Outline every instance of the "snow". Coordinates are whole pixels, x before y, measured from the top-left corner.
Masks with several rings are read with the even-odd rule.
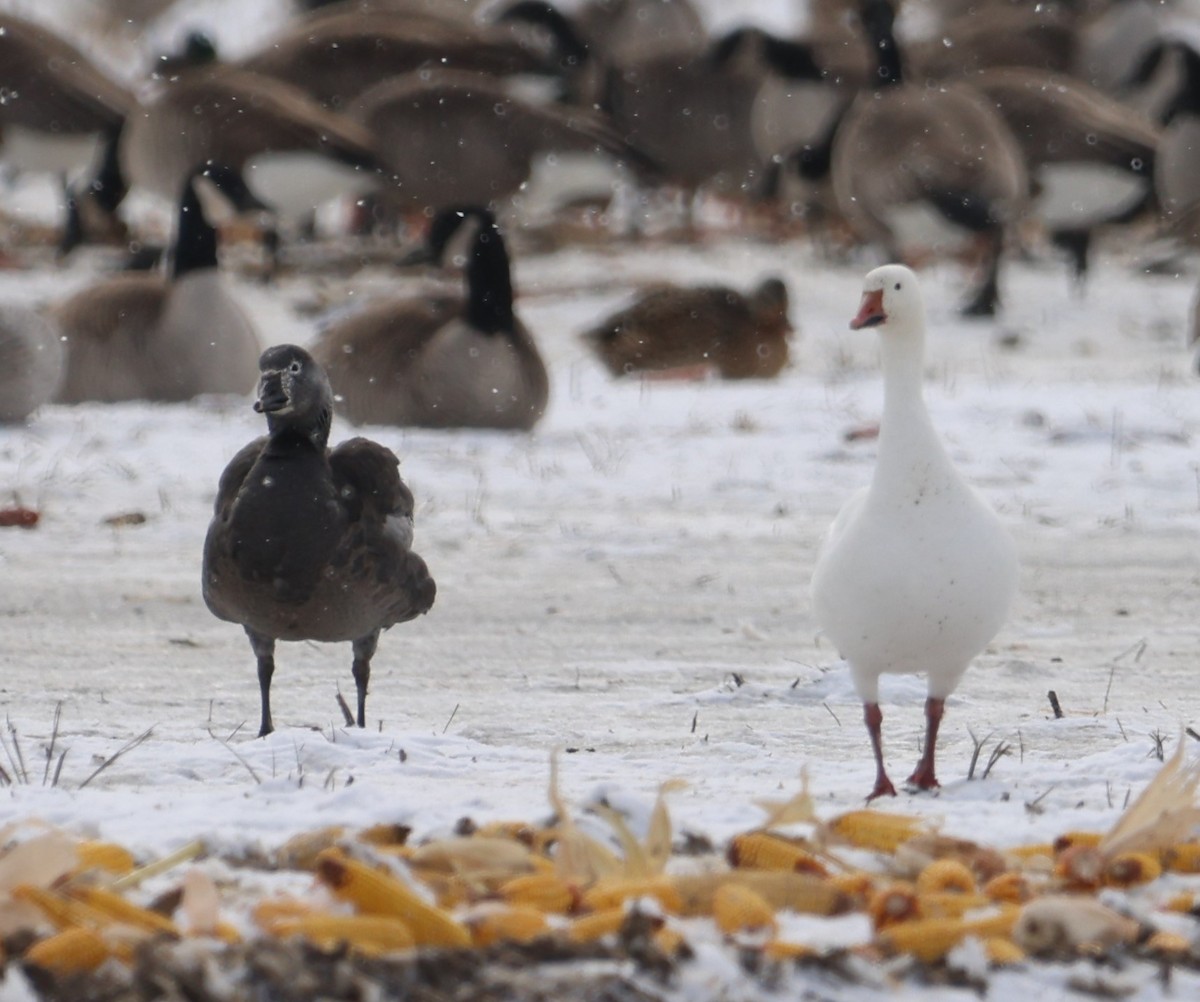
[[[417,544],[439,585],[430,615],[384,634],[374,664],[366,730],[343,727],[334,690],[352,691],[349,645],[281,644],[274,687],[275,735],[253,738],[259,703],[252,654],[240,630],[209,615],[199,595],[200,550],[219,473],[234,451],[263,429],[247,398],[187,404],[47,407],[25,427],[0,427],[0,505],[18,501],[42,512],[36,530],[0,529],[0,680],[7,750],[22,749],[29,779],[0,790],[0,825],[33,819],[118,842],[149,859],[198,839],[229,853],[276,849],[288,836],[328,824],[408,823],[418,838],[448,833],[458,819],[544,819],[549,755],[558,748],[565,797],[578,807],[601,795],[644,819],[660,782],[682,776],[689,785],[668,798],[675,828],[722,841],[762,820],[760,801],[790,796],[805,769],[823,816],[859,806],[875,775],[854,689],[813,619],[806,591],[820,535],[844,499],[870,478],[875,446],[843,435],[878,418],[881,392],[872,333],[847,330],[870,259],[827,261],[806,241],[771,242],[724,233],[697,244],[603,245],[517,259],[518,308],[542,345],[553,379],[551,407],[533,435],[366,428],[399,454],[417,501]],[[1014,263],[1006,277],[1004,314],[994,323],[958,319],[968,278],[952,263],[922,271],[930,324],[927,401],[957,463],[1011,525],[1022,556],[1021,592],[1013,617],[949,700],[940,743],[941,792],[897,799],[895,809],[936,820],[944,831],[1002,848],[1108,826],[1157,769],[1156,738],[1169,750],[1198,713],[1200,538],[1200,395],[1184,341],[1195,267],[1152,275],[1128,246],[1099,255],[1085,294],[1072,293],[1063,264],[1048,258]],[[786,278],[793,301],[794,363],[776,382],[739,384],[612,381],[586,352],[577,335],[649,280],[722,281],[745,288],[771,272]],[[335,306],[409,280],[374,270],[349,279],[305,276],[266,287],[230,277],[267,344],[312,339],[315,322],[295,309],[318,298]],[[992,973],[989,998],[1074,998],[1073,980],[1129,987],[1134,1000],[1171,997],[1149,970],[1101,971],[1082,963]],[[925,687],[919,678],[883,679],[885,749],[894,772],[916,760]],[[886,969],[862,967],[860,987],[816,971],[794,976],[818,998],[966,1000],[970,987],[898,987]],[[679,998],[756,997],[729,949],[704,942],[673,990]],[[41,304],[95,279],[95,258],[62,269],[0,272],[0,300]],[[828,923],[797,919],[795,935],[837,945],[866,937],[859,917]],[[1000,742],[1010,746],[985,779],[966,779],[975,736],[984,742],[977,775]],[[150,736],[81,786],[113,754],[148,730]],[[13,966],[0,999],[27,997]],[[1176,998],[1195,990],[1195,976],[1176,971]],[[142,525],[110,526],[104,520],[137,511]],[[1055,690],[1066,716],[1053,719],[1047,691]],[[56,706],[62,718],[48,765]],[[334,440],[357,432],[340,422]]]

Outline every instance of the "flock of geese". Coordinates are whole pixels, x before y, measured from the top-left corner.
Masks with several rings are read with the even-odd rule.
[[[690,0],[595,0],[561,9],[544,0],[436,4],[426,0],[308,1],[257,51],[231,62],[200,32],[154,63],[143,80],[110,72],[111,59],[16,14],[0,14],[0,164],[7,173],[50,169],[64,176],[62,254],[93,242],[136,241],[121,206],[132,189],[176,205],[178,222],[165,261],[149,272],[112,275],[43,310],[0,308],[0,419],[19,422],[45,402],[184,400],[208,392],[245,392],[261,340],[221,278],[217,234],[232,213],[270,214],[263,240],[276,258],[312,231],[316,209],[334,198],[371,209],[370,220],[394,227],[431,220],[430,252],[453,235],[466,249],[461,294],[377,301],[325,328],[312,345],[345,416],[355,423],[531,429],[546,407],[549,380],[536,344],[516,312],[506,233],[521,228],[540,178],[568,204],[583,192],[623,217],[622,238],[636,239],[651,199],[670,192],[683,236],[694,236],[699,198],[736,199],[747,220],[764,209],[824,240],[848,234],[893,261],[953,252],[979,268],[963,312],[987,316],[1000,309],[1005,260],[1050,242],[1064,249],[1081,281],[1097,231],[1131,225],[1189,242],[1200,236],[1200,167],[1191,150],[1200,133],[1200,56],[1163,4],[905,0],[910,20],[933,25],[899,34],[894,0],[835,0],[814,5],[804,36],[784,37],[746,26],[712,38]],[[771,377],[788,362],[787,287],[766,275],[756,290],[662,284],[588,331],[584,340],[612,373],[703,367],[725,378]]]

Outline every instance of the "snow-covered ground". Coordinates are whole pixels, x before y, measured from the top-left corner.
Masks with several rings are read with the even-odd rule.
[[[2,791],[0,822],[33,817],[116,840],[149,857],[201,836],[220,848],[274,847],[294,833],[328,823],[407,822],[420,837],[446,831],[457,820],[545,817],[549,752],[561,747],[564,791],[575,804],[603,792],[618,802],[647,803],[665,778],[689,781],[670,801],[676,826],[720,841],[762,819],[755,802],[795,791],[804,768],[823,812],[859,805],[874,775],[850,680],[814,623],[806,592],[820,535],[845,497],[870,477],[875,445],[843,435],[876,419],[881,401],[873,333],[848,331],[866,264],[829,264],[803,243],[762,243],[729,236],[698,245],[572,249],[518,261],[519,308],[539,339],[554,378],[551,408],[533,435],[367,429],[397,452],[417,500],[417,542],[440,586],[434,611],[385,635],[375,661],[366,731],[342,727],[334,692],[353,690],[348,645],[283,644],[274,686],[277,733],[255,740],[258,699],[252,654],[240,630],[209,615],[199,595],[200,550],[219,471],[239,446],[262,430],[246,398],[184,405],[48,407],[26,426],[0,429],[0,497],[39,509],[38,528],[0,530],[0,651],[7,745],[21,744],[30,780]],[[1184,341],[1192,278],[1148,276],[1114,253],[1102,256],[1085,296],[1074,296],[1058,263],[1018,264],[1008,275],[1003,319],[980,323],[957,318],[965,276],[952,264],[923,272],[930,322],[927,400],[956,460],[1013,527],[1024,563],[1015,614],[951,698],[943,731],[940,795],[902,798],[896,807],[940,819],[944,830],[1004,847],[1108,825],[1156,769],[1155,734],[1172,743],[1200,714],[1196,583],[1200,577],[1200,399]],[[797,330],[793,365],[777,382],[733,384],[612,381],[586,353],[577,334],[647,278],[749,283],[770,272],[788,280]],[[309,340],[313,328],[292,307],[402,280],[378,271],[347,280],[307,277],[236,288],[268,343]],[[884,678],[885,739],[892,769],[900,775],[918,756],[923,681]],[[0,274],[0,296],[26,301],[52,298],[92,276],[86,260],[66,271]],[[1011,747],[985,781],[966,781],[974,736]],[[56,756],[67,750],[57,787],[41,781],[56,705],[62,704]],[[99,763],[150,727],[153,734],[79,790]],[[113,526],[105,520],[136,511],[145,524]],[[1054,720],[1046,693],[1054,689],[1067,716]]]

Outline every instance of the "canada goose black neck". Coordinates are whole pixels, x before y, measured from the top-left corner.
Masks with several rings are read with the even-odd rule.
[[[465,316],[471,325],[486,335],[514,331],[513,293],[509,260],[503,240],[490,213],[479,217],[478,228],[466,268],[467,303]]]
[[[171,278],[177,279],[188,273],[208,268],[215,268],[217,264],[217,232],[204,215],[200,199],[195,190],[195,179],[198,175],[194,174],[186,181],[180,203],[173,259],[171,269]]]
[[[564,70],[573,71],[583,66],[590,58],[589,47],[569,18],[551,4],[538,0],[521,0],[501,13],[498,21],[520,21],[546,30],[550,35],[560,67]]]
[[[903,80],[901,59],[894,34],[894,11],[888,0],[866,0],[861,10],[862,22],[867,35],[876,51],[876,72],[875,89],[901,84]]]
[[[1163,113],[1164,124],[1168,124],[1179,115],[1200,116],[1200,53],[1189,45],[1180,43],[1177,47],[1177,57],[1180,61],[1183,77],[1182,85]]]

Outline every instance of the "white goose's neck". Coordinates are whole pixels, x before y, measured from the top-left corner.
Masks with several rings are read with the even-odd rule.
[[[907,489],[920,489],[932,480],[951,473],[950,463],[929,416],[923,393],[924,334],[919,323],[886,328],[880,332],[880,347],[884,387],[884,400],[874,484],[893,497]]]

